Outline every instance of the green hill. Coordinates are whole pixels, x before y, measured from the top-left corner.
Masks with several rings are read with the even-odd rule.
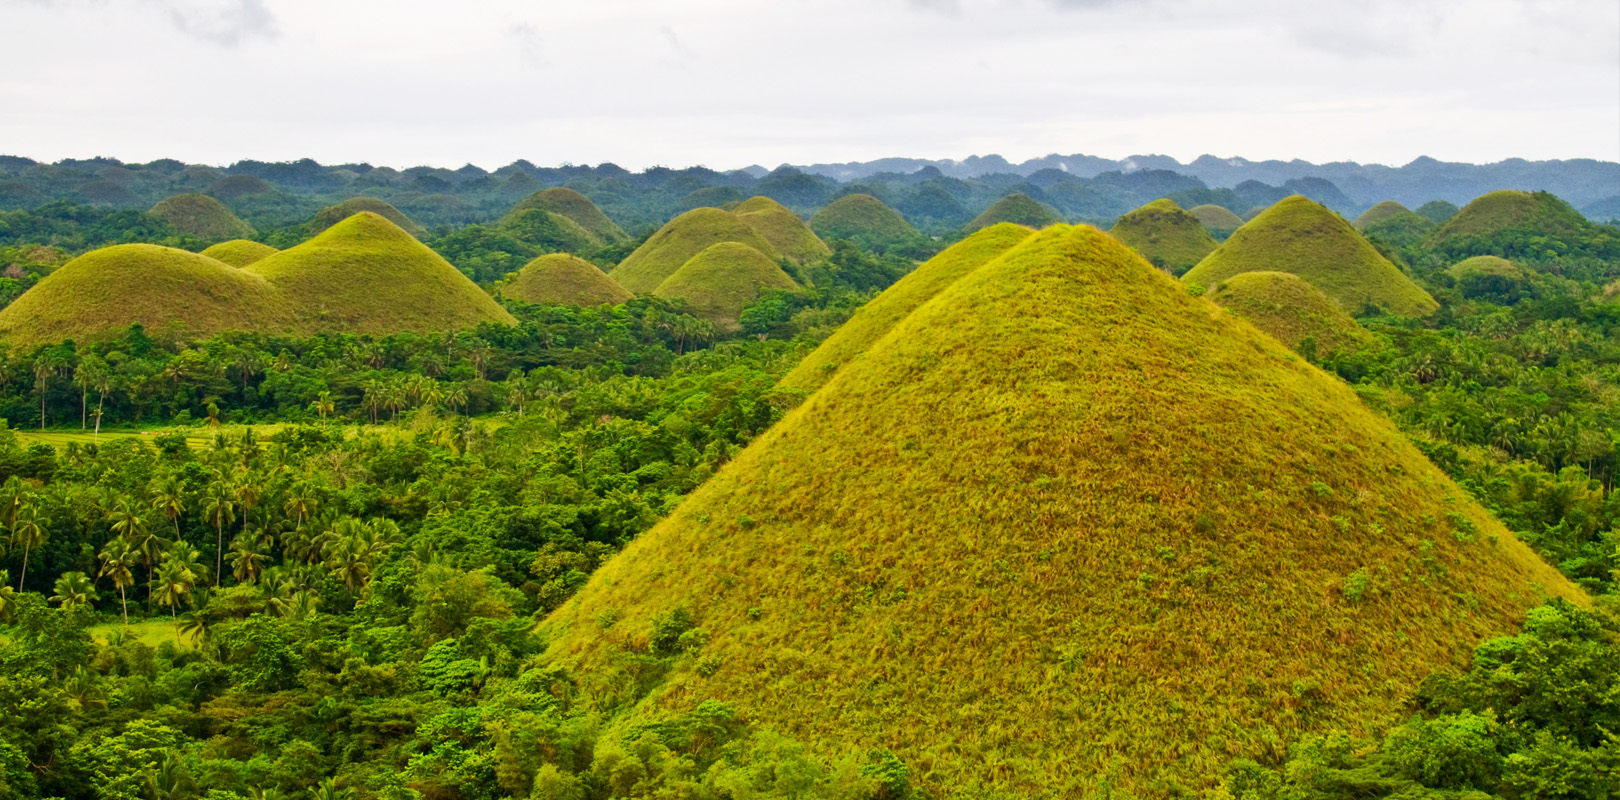
[[[1011,194],[997,201],[967,224],[963,229],[968,232],[973,232],[998,223],[1006,222],[1037,229],[1062,223],[1061,215],[1053,209],[1022,194]]]
[[[322,209],[311,220],[308,227],[311,234],[318,234],[358,213],[365,212],[380,215],[419,240],[426,238],[427,230],[386,201],[371,197],[356,197]]]
[[[260,178],[250,175],[233,175],[217,180],[206,189],[208,194],[226,202],[263,195],[273,195],[279,193],[274,185]]]
[[[1457,214],[1460,209],[1453,203],[1443,200],[1431,200],[1420,207],[1414,212],[1438,225],[1448,220]]]
[[[875,197],[865,194],[850,194],[836,199],[816,212],[808,222],[812,230],[823,239],[841,239],[853,241],[866,247],[884,248],[901,245],[916,240],[922,236],[904,217]]]
[[[503,296],[532,303],[563,304],[586,306],[621,303],[633,299],[633,295],[591,263],[570,254],[550,254],[534,259],[516,274],[500,289]]]
[[[244,271],[266,278],[298,312],[297,328],[307,331],[337,331],[361,334],[384,334],[408,331],[421,333],[468,329],[482,322],[515,323],[511,315],[448,262],[389,220],[372,212],[361,212],[334,225],[313,239],[248,265]]]
[[[1486,255],[1468,258],[1449,267],[1446,271],[1456,287],[1465,297],[1509,303],[1516,301],[1528,282],[1528,276],[1522,268],[1510,261],[1499,257]]]
[[[581,193],[565,187],[555,187],[536,192],[517,204],[502,222],[510,221],[523,211],[537,208],[572,221],[592,237],[598,245],[619,244],[630,240],[629,235],[590,200]]]
[[[1404,247],[1420,242],[1436,228],[1435,223],[1411,211],[1398,211],[1392,214],[1379,218],[1361,228],[1361,232],[1370,239],[1375,238],[1398,247]]]
[[[767,240],[784,256],[795,263],[803,265],[830,255],[831,251],[799,216],[773,199],[762,196],[756,196],[742,203],[732,210],[733,214]]]
[[[650,294],[692,258],[712,245],[723,242],[735,242],[749,246],[773,259],[781,255],[771,243],[730,212],[714,208],[697,208],[680,215],[666,224],[620,263],[610,274],[624,288],[639,295]]]
[[[1511,258],[1544,259],[1575,255],[1588,255],[1600,258],[1620,258],[1620,238],[1607,229],[1592,223],[1562,199],[1546,192],[1498,191],[1477,198],[1439,226],[1424,242],[1424,246],[1434,253],[1453,258],[1481,255],[1494,255]]]
[[[234,267],[243,267],[279,252],[276,248],[257,242],[241,239],[236,239],[215,244],[203,250],[201,254]]]
[[[171,224],[178,232],[208,241],[220,241],[250,236],[255,232],[251,226],[239,218],[217,199],[202,194],[183,194],[170,197],[159,202],[150,209],[148,213]]]
[[[652,292],[657,297],[684,302],[692,314],[711,322],[721,329],[736,330],[744,307],[770,289],[794,290],[800,288],[772,258],[747,245],[735,242],[722,242],[710,246],[689,260]]]
[[[1296,351],[1301,351],[1306,339],[1311,341],[1306,350],[1325,356],[1335,352],[1360,350],[1373,344],[1372,335],[1322,292],[1295,274],[1280,272],[1248,272],[1233,276],[1217,285],[1207,296],[1215,303],[1245,318],[1256,327]]]
[[[1187,283],[1209,287],[1243,272],[1276,271],[1297,274],[1325,293],[1350,314],[1359,314],[1370,306],[1401,316],[1425,316],[1438,308],[1432,297],[1374,249],[1350,224],[1334,212],[1302,196],[1295,195],[1275,203],[1237,231],[1182,278]]]
[[[583,681],[571,695],[600,709],[629,707],[622,731],[713,700],[732,704],[741,718],[792,737],[822,758],[888,748],[933,795],[1082,797],[1110,772],[1115,796],[1205,790],[1234,757],[1274,759],[1301,733],[1342,729],[1370,733],[1409,714],[1408,695],[1429,672],[1454,663],[1482,639],[1507,632],[1546,594],[1583,598],[1339,380],[1316,369],[1246,323],[1189,294],[1116,241],[1091,228],[1053,226],[959,279],[916,309],[599,570],[573,598],[541,623],[549,666]]]
[[[0,340],[21,350],[70,338],[81,341],[116,336],[137,322],[155,336],[171,334],[202,338],[224,331],[285,330],[292,317],[290,306],[267,281],[205,256],[177,249],[145,244],[129,244],[93,250],[60,267],[0,312]]]
[[[1110,235],[1132,248],[1154,265],[1174,275],[1185,273],[1216,248],[1218,244],[1198,218],[1184,210],[1173,201],[1166,198],[1153,201],[1122,216],[1109,231]]]
[[[1242,225],[1244,220],[1228,209],[1219,205],[1205,204],[1190,209],[1189,213],[1193,214],[1206,229],[1218,235],[1228,235]]]
[[[1412,213],[1410,209],[1396,201],[1382,201],[1369,208],[1356,218],[1352,225],[1359,230],[1364,230],[1370,225],[1397,215],[1407,213]]]

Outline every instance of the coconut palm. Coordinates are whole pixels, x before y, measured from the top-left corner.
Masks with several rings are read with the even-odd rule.
[[[319,497],[313,484],[306,480],[299,480],[293,484],[283,507],[285,513],[294,517],[297,527],[302,527],[306,519],[315,513],[319,504]]]
[[[224,475],[217,475],[215,481],[205,490],[202,500],[204,517],[216,525],[216,587],[219,580],[219,574],[223,567],[223,526],[234,522],[238,499],[236,492],[225,480]]]
[[[191,593],[199,581],[201,576],[187,562],[183,554],[179,557],[167,557],[159,568],[151,590],[160,605],[168,607],[175,627],[176,643],[180,643],[180,628],[177,615],[179,606],[190,603]],[[178,544],[169,552],[172,556],[175,549],[187,548],[184,544]]]
[[[21,546],[24,551],[18,585],[18,591],[22,590],[31,551],[44,543],[47,537],[47,530],[40,524],[37,509],[32,502],[32,495],[19,509],[11,526],[11,539],[14,546]]]
[[[330,391],[319,393],[315,401],[310,404],[311,409],[316,411],[319,415],[323,426],[326,422],[327,416],[335,410],[335,404],[332,399]]]
[[[150,489],[153,507],[167,518],[173,524],[176,540],[180,538],[178,520],[186,511],[185,484],[178,475],[171,474],[153,481]]]
[[[239,582],[252,584],[257,582],[269,560],[266,543],[261,536],[243,534],[236,537],[233,541],[230,558],[233,574]]]
[[[92,581],[82,572],[73,571],[62,574],[55,583],[53,596],[49,600],[58,603],[65,610],[87,606],[94,600],[96,595]]]
[[[15,609],[18,591],[9,585],[9,570],[0,570],[0,622],[9,621]]]
[[[139,558],[139,551],[127,539],[115,538],[108,541],[103,547],[100,554],[101,568],[97,576],[110,578],[119,591],[124,624],[128,626],[127,601],[126,588],[134,583],[133,569]]]

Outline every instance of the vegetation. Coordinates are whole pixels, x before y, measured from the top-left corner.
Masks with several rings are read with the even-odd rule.
[[[1494,255],[1510,258],[1550,258],[1586,256],[1607,259],[1620,259],[1620,230],[1593,224],[1567,203],[1546,192],[1499,191],[1480,196],[1438,227],[1425,243],[1427,250],[1443,256],[1459,258],[1475,255]]]
[[[235,239],[213,245],[203,250],[201,254],[235,267],[244,267],[278,252],[275,248],[261,243],[243,239]]]
[[[639,295],[649,295],[692,258],[715,244],[733,242],[748,246],[772,259],[781,255],[771,243],[732,213],[715,208],[698,208],[680,215],[659,230],[620,263],[610,274],[624,288]]]
[[[363,212],[381,216],[413,237],[419,239],[426,239],[427,230],[387,202],[377,198],[361,196],[352,198],[320,210],[307,224],[308,235],[317,235],[345,220]]]
[[[1360,228],[1362,233],[1370,240],[1396,248],[1406,248],[1421,241],[1435,229],[1436,225],[1428,219],[1410,211],[1398,211],[1380,218]]]
[[[1507,305],[1518,300],[1526,286],[1528,278],[1524,270],[1508,260],[1494,256],[1475,256],[1452,265],[1445,272],[1459,292],[1471,299],[1488,298]]]
[[[253,228],[235,215],[223,204],[214,198],[199,194],[183,194],[165,199],[152,207],[148,213],[172,225],[179,233],[214,242],[251,236],[254,232]]]
[[[1189,213],[1193,214],[1205,228],[1218,239],[1224,239],[1242,225],[1244,220],[1228,209],[1219,205],[1205,204],[1190,209]]]
[[[1457,214],[1460,209],[1453,203],[1443,200],[1435,200],[1425,203],[1414,212],[1437,225],[1446,221]]]
[[[747,245],[735,242],[721,242],[707,248],[689,260],[654,290],[654,296],[675,302],[698,318],[706,320],[723,330],[738,330],[744,308],[770,290],[796,291],[799,287],[771,258]]]
[[[1410,209],[1398,202],[1387,200],[1373,205],[1356,218],[1353,224],[1356,229],[1365,232],[1369,225],[1376,223],[1401,214],[1411,213]]]
[[[963,229],[969,233],[1003,222],[1039,229],[1064,222],[1061,215],[1054,209],[1030,198],[1024,194],[1011,194],[997,201],[967,224]]]
[[[1156,267],[1178,276],[1190,269],[1216,248],[1218,244],[1197,217],[1182,209],[1169,199],[1161,199],[1148,204],[1121,217],[1109,231],[1110,235],[1133,249]]]
[[[529,303],[586,306],[623,303],[635,297],[593,264],[568,254],[551,254],[534,259],[500,288],[501,296]]]
[[[819,210],[809,221],[810,228],[823,239],[840,239],[853,242],[862,247],[880,252],[890,249],[900,249],[912,245],[921,235],[906,219],[887,205],[871,195],[856,193],[838,198]]]
[[[1334,354],[1354,352],[1374,345],[1374,337],[1321,291],[1294,274],[1279,272],[1247,272],[1233,276],[1218,284],[1206,296],[1217,304],[1232,311],[1293,350],[1313,360]]]
[[[535,193],[516,205],[503,221],[507,226],[517,223],[523,212],[533,209],[539,209],[567,219],[586,232],[597,246],[622,244],[630,240],[629,235],[585,196],[574,190],[566,187],[553,187]]]
[[[768,197],[758,196],[737,205],[732,211],[737,217],[769,242],[779,253],[793,262],[801,265],[825,258],[831,254],[831,250],[810,228],[806,223],[790,210]]]

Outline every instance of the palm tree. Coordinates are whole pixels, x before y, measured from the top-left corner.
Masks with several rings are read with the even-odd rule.
[[[234,539],[230,557],[234,575],[239,582],[252,584],[257,582],[262,574],[269,559],[264,540],[258,536],[249,537],[245,532]]]
[[[146,793],[149,800],[187,800],[197,794],[196,784],[180,758],[170,751],[164,750],[157,761],[146,774]]]
[[[335,405],[329,391],[324,391],[318,394],[317,399],[310,404],[312,409],[316,411],[320,416],[323,426],[326,422],[327,416],[334,411]]]
[[[81,389],[81,430],[86,429],[88,420],[88,394],[104,381],[103,375],[107,372],[107,364],[98,357],[92,355],[84,357],[74,370],[72,381],[74,386]]]
[[[87,606],[96,598],[93,583],[83,572],[73,571],[62,574],[55,583],[54,588],[55,594],[49,599],[53,602],[58,602],[64,610]]]
[[[150,526],[148,522],[141,514],[135,501],[127,496],[119,496],[107,514],[106,519],[112,531],[131,542],[139,541]]]
[[[216,586],[219,585],[219,574],[223,566],[223,527],[227,524],[234,522],[237,497],[231,486],[226,483],[222,475],[217,475],[215,480],[205,491],[203,499],[203,515],[216,526]]]
[[[108,541],[101,550],[100,557],[102,567],[97,577],[109,577],[119,590],[124,624],[128,625],[126,588],[134,583],[132,568],[138,558],[138,551],[127,539],[116,538]]]
[[[239,472],[235,487],[235,492],[241,508],[242,533],[246,533],[249,521],[249,514],[254,504],[259,500],[262,493],[262,483],[254,472],[243,470]]]
[[[305,520],[315,512],[319,504],[319,498],[314,486],[308,480],[300,480],[293,485],[283,506],[284,512],[295,517],[297,527],[302,527]]]
[[[40,395],[40,429],[44,430],[46,423],[46,397],[49,386],[49,379],[55,371],[56,367],[52,360],[44,355],[35,360],[33,367],[35,378],[35,391]]]
[[[311,790],[311,800],[350,800],[354,794],[351,789],[339,786],[335,778],[330,777],[323,780]]]
[[[185,484],[177,474],[171,474],[154,481],[151,486],[152,506],[172,522],[176,538],[180,539],[180,530],[178,526],[178,519],[186,511]]]
[[[40,525],[37,511],[30,496],[28,501],[18,510],[11,526],[11,536],[13,544],[24,547],[24,555],[19,578],[18,591],[22,590],[31,550],[43,544],[47,535],[46,529]]]
[[[15,608],[18,591],[9,585],[9,571],[0,569],[0,622],[9,621]]]
[[[170,557],[166,557],[153,582],[153,590],[159,604],[169,607],[175,628],[176,644],[180,644],[180,628],[177,615],[177,609],[181,604],[190,602],[191,593],[200,579],[199,575],[186,561],[183,554],[179,557],[174,557],[174,553],[171,549]],[[175,549],[189,548],[182,544],[176,544]]]

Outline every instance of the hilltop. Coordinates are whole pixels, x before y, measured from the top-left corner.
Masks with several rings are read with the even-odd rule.
[[[1424,242],[1424,246],[1436,253],[1455,258],[1478,255],[1539,259],[1569,255],[1590,255],[1602,258],[1620,258],[1620,238],[1611,229],[1593,224],[1562,199],[1546,192],[1498,191],[1477,198],[1439,226]]]
[[[803,265],[830,255],[831,251],[828,247],[797,214],[769,197],[757,196],[741,203],[732,210],[733,214],[767,240],[785,257],[797,264]]]
[[[1110,230],[1109,234],[1136,251],[1154,265],[1174,275],[1185,273],[1216,248],[1219,244],[1198,219],[1169,199],[1159,199],[1130,212],[1120,218]]]
[[[1425,316],[1439,307],[1432,297],[1385,258],[1342,217],[1315,202],[1297,194],[1276,203],[1241,228],[1183,277],[1184,282],[1209,287],[1242,272],[1275,271],[1294,273],[1318,288],[1352,315],[1373,307],[1402,316]]]
[[[964,231],[971,232],[1002,222],[1017,224],[1036,229],[1062,223],[1062,218],[1055,210],[1023,194],[1012,194],[1000,199],[964,226]]]
[[[213,245],[201,251],[201,255],[209,257],[234,267],[244,267],[279,251],[275,248],[265,244],[243,239],[234,239]]]
[[[707,248],[689,260],[652,292],[656,297],[684,302],[692,314],[711,322],[721,329],[736,330],[744,307],[771,289],[795,290],[800,287],[770,257],[747,245],[735,242],[720,242]]]
[[[308,227],[310,234],[318,234],[358,213],[365,212],[381,216],[419,240],[427,238],[427,230],[387,202],[373,197],[356,197],[322,209],[309,222]]]
[[[586,306],[621,303],[634,298],[632,294],[591,263],[570,254],[549,254],[532,260],[501,287],[501,294],[506,297],[532,303],[563,304]]]
[[[1230,210],[1222,206],[1211,204],[1203,204],[1190,209],[1189,213],[1193,214],[1210,232],[1219,235],[1228,235],[1242,225],[1244,220]]]
[[[202,194],[183,194],[167,198],[153,206],[148,213],[171,224],[180,233],[208,241],[217,241],[251,236],[254,232],[253,227],[239,218],[217,199]]]
[[[694,256],[711,246],[723,242],[734,242],[750,246],[773,260],[780,255],[774,246],[751,227],[731,213],[717,208],[697,208],[680,215],[666,224],[621,262],[610,274],[624,288],[639,295],[650,294]]]
[[[1446,271],[1456,288],[1466,297],[1473,299],[1482,298],[1504,303],[1516,302],[1528,282],[1528,276],[1522,268],[1507,259],[1487,255],[1471,257],[1450,266]]]
[[[815,213],[809,221],[810,228],[823,239],[842,239],[852,241],[865,247],[881,249],[906,244],[922,236],[904,217],[875,197],[867,194],[848,194],[833,201]]]
[[[1212,301],[1246,319],[1256,327],[1294,350],[1324,356],[1337,352],[1358,350],[1372,345],[1372,335],[1322,292],[1297,275],[1281,272],[1247,272],[1230,277],[1206,294]]]
[[[630,240],[629,235],[589,199],[578,191],[564,187],[553,187],[536,192],[518,203],[503,220],[501,224],[513,224],[524,211],[539,209],[571,221],[587,234],[597,246],[624,243]]]
[[[1364,230],[1370,225],[1400,214],[1413,213],[1410,209],[1398,202],[1386,200],[1378,203],[1369,208],[1357,217],[1352,225],[1359,230]]]
[[[1375,238],[1398,247],[1403,247],[1419,243],[1436,228],[1436,224],[1428,219],[1410,211],[1400,210],[1377,219],[1359,228],[1368,239]]]
[[[1236,318],[1189,294],[1116,241],[1091,228],[1053,226],[970,272],[924,302],[593,575],[579,593],[542,623],[547,665],[588,681],[575,694],[600,709],[630,707],[623,726],[654,722],[711,700],[732,704],[739,717],[794,738],[820,757],[888,748],[928,791],[1082,796],[1106,772],[1119,792],[1166,793],[1172,782],[1203,790],[1234,757],[1273,759],[1300,733],[1345,729],[1371,733],[1408,715],[1408,695],[1429,672],[1453,663],[1484,638],[1508,632],[1544,594],[1584,598],[1343,385]],[[654,656],[681,654],[664,673]]]

